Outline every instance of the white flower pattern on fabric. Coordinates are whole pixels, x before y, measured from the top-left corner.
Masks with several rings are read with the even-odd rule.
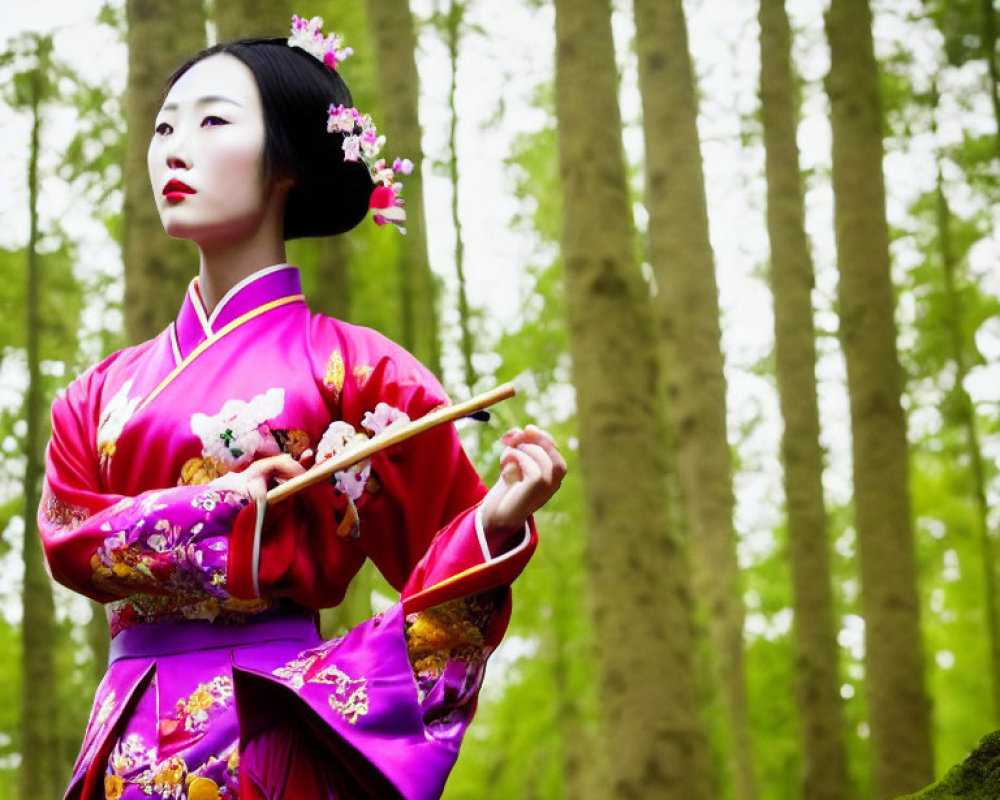
[[[368,441],[368,437],[346,422],[339,420],[330,424],[317,446],[316,462],[319,463],[358,447]],[[355,501],[361,497],[370,474],[371,467],[370,459],[366,459],[346,470],[337,472],[335,488]]]
[[[391,426],[407,424],[410,420],[406,413],[384,402],[379,402],[374,411],[365,412],[360,425],[373,436],[377,436]]]
[[[284,408],[284,388],[272,388],[265,393],[254,397],[248,402],[236,399],[226,401],[219,413],[213,416],[197,413],[191,416],[191,431],[202,440],[204,458],[211,458],[223,464],[229,470],[239,469],[249,464],[257,457],[276,455],[280,450],[266,423],[279,415]]]
[[[132,398],[128,396],[133,384],[133,379],[128,379],[105,407],[97,432],[97,447],[102,467],[114,454],[116,449],[116,443],[126,424],[135,412],[141,398],[137,396]]]

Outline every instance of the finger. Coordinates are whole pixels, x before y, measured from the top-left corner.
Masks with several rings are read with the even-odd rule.
[[[553,436],[547,431],[538,427],[533,424],[529,424],[524,429],[527,436],[538,443],[549,443],[555,446],[556,442]]]
[[[558,446],[553,436],[548,432],[530,423],[523,429],[512,429],[505,434],[502,440],[505,445],[516,446],[522,443],[529,443],[536,444],[544,448],[554,456],[558,451]]]
[[[515,464],[521,475],[520,481],[524,483],[535,483],[540,481],[543,477],[541,467],[533,457],[519,447],[517,448],[508,448],[501,457],[501,465],[506,468],[507,464]]]
[[[537,465],[538,477],[543,481],[547,483],[552,481],[553,473],[553,462],[547,450],[540,445],[528,443],[522,443],[517,446],[517,451],[525,454]]]
[[[522,439],[524,432],[522,428],[512,428],[503,434],[501,441],[504,445],[511,446],[515,446]]]
[[[257,473],[276,478],[290,478],[305,472],[305,467],[288,454],[282,454],[280,455],[266,458],[254,463]]]

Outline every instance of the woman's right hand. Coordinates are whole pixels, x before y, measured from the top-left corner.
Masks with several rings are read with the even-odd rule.
[[[282,482],[305,472],[305,467],[288,454],[284,453],[279,455],[267,457],[253,462],[240,472],[231,472],[210,482],[219,488],[238,492],[254,502],[265,497],[272,481]]]

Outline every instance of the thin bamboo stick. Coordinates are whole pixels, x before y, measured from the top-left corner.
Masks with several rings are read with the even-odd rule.
[[[390,427],[364,444],[318,464],[305,472],[268,491],[267,496],[268,505],[279,503],[296,492],[329,478],[336,472],[346,469],[378,452],[437,426],[467,416],[515,395],[514,383],[505,383],[493,389],[457,404],[440,408],[399,427]]]

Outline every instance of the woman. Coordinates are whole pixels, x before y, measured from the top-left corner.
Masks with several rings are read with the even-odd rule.
[[[271,509],[265,501],[267,488],[407,417],[417,418],[448,401],[435,378],[409,354],[375,332],[310,313],[300,292],[298,271],[285,264],[285,239],[345,232],[367,215],[370,197],[377,220],[401,223],[403,214],[393,171],[377,158],[382,141],[368,117],[357,112],[335,67],[348,53],[318,30],[322,20],[294,19],[291,39],[245,40],[208,49],[172,76],[149,149],[149,174],[165,231],[198,245],[201,265],[175,321],[156,339],[114,354],[79,378],[55,404],[39,524],[53,577],[106,605],[113,635],[108,673],[100,686],[67,798],[430,798],[439,796],[473,709],[486,658],[502,636],[509,614],[509,585],[529,558],[536,541],[530,517],[558,487],[566,466],[550,436],[531,425],[503,436],[502,476],[487,493],[448,425],[386,450]],[[399,604],[338,640],[322,643],[316,631],[316,610],[337,604],[366,557],[402,595]]]

